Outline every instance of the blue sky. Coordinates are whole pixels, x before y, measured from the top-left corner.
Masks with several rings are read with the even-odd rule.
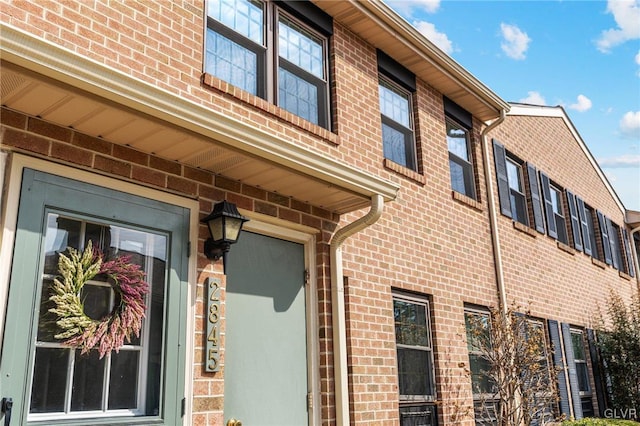
[[[554,106],[562,105],[627,209],[640,211],[640,0],[520,0],[469,1],[457,0],[384,0],[429,39],[506,101]]]

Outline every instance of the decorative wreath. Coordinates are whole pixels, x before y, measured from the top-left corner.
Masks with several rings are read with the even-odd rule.
[[[149,285],[144,280],[145,274],[138,265],[129,262],[130,256],[118,256],[113,260],[105,262],[101,253],[93,248],[90,240],[83,253],[71,247],[68,248],[69,256],[60,253],[58,268],[61,279],[55,278],[52,288],[52,294],[49,300],[55,303],[56,307],[48,311],[57,315],[56,323],[61,332],[55,335],[56,339],[64,340],[62,344],[81,350],[82,355],[97,346],[101,358],[113,351],[117,353],[126,340],[129,344],[132,335],[139,337],[140,330],[145,313],[144,297],[149,292]],[[111,312],[100,320],[94,320],[85,314],[81,293],[82,286],[97,275],[106,275],[116,295],[114,307]]]

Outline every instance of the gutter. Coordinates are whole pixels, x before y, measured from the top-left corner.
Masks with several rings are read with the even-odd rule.
[[[500,117],[493,122],[481,132],[481,137],[483,157],[483,168],[484,166],[488,208],[490,223],[490,231],[492,239],[497,288],[500,304],[502,314],[505,315],[507,310],[507,301],[504,283],[503,265],[499,239],[497,218],[495,204],[495,198],[493,190],[494,186],[493,181],[492,174],[489,167],[490,161],[487,134],[496,127],[503,122],[506,116],[506,110],[501,110]]]
[[[347,238],[374,224],[381,217],[384,202],[382,195],[376,194],[371,197],[371,209],[366,215],[339,229],[334,235],[330,243],[331,292],[332,302],[332,321],[335,395],[336,421],[336,426],[350,426],[348,376],[345,301],[343,269],[342,260],[342,245]]]

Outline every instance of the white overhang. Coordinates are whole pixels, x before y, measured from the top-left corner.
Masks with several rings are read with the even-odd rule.
[[[215,174],[339,213],[349,212],[368,206],[373,195],[380,194],[386,202],[395,199],[399,187],[395,184],[332,158],[327,155],[256,128],[165,90],[8,25],[3,24],[0,30],[0,51],[2,62],[2,104],[7,107],[80,132],[190,166],[211,171]]]

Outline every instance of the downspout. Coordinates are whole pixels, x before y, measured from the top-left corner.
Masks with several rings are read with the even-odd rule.
[[[336,426],[350,426],[347,359],[346,320],[344,285],[342,257],[342,245],[347,238],[371,225],[377,221],[382,214],[383,206],[383,197],[379,193],[371,197],[371,209],[367,214],[353,222],[339,229],[334,235],[330,243],[331,292],[332,302],[333,354],[334,362],[335,400],[336,414]]]
[[[481,137],[483,156],[483,166],[485,174],[487,201],[490,223],[490,231],[492,239],[497,288],[501,310],[500,310],[503,315],[507,312],[507,302],[503,271],[502,257],[499,238],[497,218],[495,206],[495,199],[493,190],[494,186],[493,181],[492,174],[489,166],[490,162],[489,150],[487,138],[488,133],[504,121],[506,114],[506,110],[501,110],[500,117],[493,122],[481,132]]]

